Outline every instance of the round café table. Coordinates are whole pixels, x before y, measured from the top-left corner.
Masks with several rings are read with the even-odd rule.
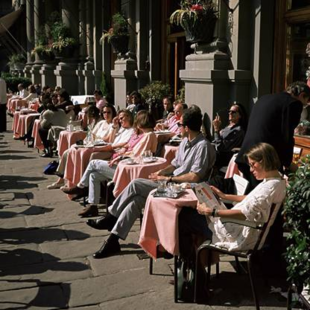
[[[147,199],[143,217],[143,220],[138,244],[142,247],[145,252],[155,259],[157,258],[157,245],[161,244],[166,251],[175,256],[180,254],[179,253],[178,216],[182,207],[191,207],[195,208],[198,200],[192,189],[186,189],[177,199],[162,197],[155,197],[152,195],[156,190],[151,191]]]
[[[86,132],[80,130],[78,131],[69,131],[65,130],[60,132],[58,143],[58,153],[61,157],[64,152],[65,151],[79,140],[83,140],[86,136]]]
[[[120,162],[119,163],[116,169],[113,179],[115,186],[113,192],[114,197],[118,196],[132,180],[139,178],[143,178],[147,179],[151,173],[155,172],[166,167],[167,163],[166,159],[158,157],[156,157],[156,161],[150,163],[134,164],[127,164],[126,159]]]
[[[38,151],[44,149],[44,146],[39,134],[40,123],[40,119],[38,119],[34,121],[34,124],[32,132],[32,137],[34,140],[34,147],[38,149]]]

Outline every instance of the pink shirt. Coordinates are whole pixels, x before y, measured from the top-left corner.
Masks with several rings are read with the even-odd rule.
[[[107,102],[106,99],[103,98],[101,99],[100,100],[96,102],[96,106],[101,112],[102,110],[104,105],[108,103]]]

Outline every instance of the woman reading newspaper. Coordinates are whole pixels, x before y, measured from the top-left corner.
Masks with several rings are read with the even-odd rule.
[[[233,202],[237,202],[232,209],[218,208],[212,199],[209,204],[202,202],[197,204],[197,210],[190,208],[183,208],[179,216],[179,229],[180,251],[182,257],[188,259],[193,259],[193,236],[202,236],[206,239],[210,239],[217,245],[225,248],[230,251],[254,249],[253,248],[258,238],[259,231],[242,225],[231,223],[223,223],[225,218],[232,218],[237,220],[241,220],[264,223],[268,221],[271,205],[276,204],[274,215],[271,224],[285,197],[286,183],[282,178],[278,171],[280,163],[278,156],[275,150],[271,145],[264,143],[260,143],[249,150],[246,155],[249,166],[252,173],[257,180],[263,180],[260,184],[246,196],[229,195],[222,192],[216,188],[211,186],[212,191],[223,200],[229,200]]]

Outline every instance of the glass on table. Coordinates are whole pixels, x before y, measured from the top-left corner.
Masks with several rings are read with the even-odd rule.
[[[161,193],[165,193],[166,192],[167,180],[159,180],[158,183],[157,192]]]

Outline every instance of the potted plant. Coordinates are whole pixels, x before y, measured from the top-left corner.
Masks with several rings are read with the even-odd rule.
[[[287,197],[284,208],[284,213],[286,220],[285,225],[289,233],[287,238],[289,243],[286,250],[285,256],[287,263],[287,270],[290,283],[296,287],[299,295],[305,287],[310,287],[310,236],[309,232],[310,222],[310,155],[307,155],[301,159],[300,166],[294,175],[292,175],[287,191]]]
[[[37,36],[36,43],[34,48],[31,52],[31,56],[37,54],[40,60],[46,61],[53,60],[54,58],[54,54],[52,48],[51,43],[49,40],[44,26],[41,26],[38,31]]]
[[[20,54],[13,54],[9,57],[9,61],[8,64],[10,67],[10,71],[19,70],[23,70],[26,60],[23,54],[19,53]]]
[[[128,23],[124,16],[119,13],[117,13],[112,16],[112,24],[111,28],[107,31],[104,31],[104,32],[100,40],[100,44],[106,41],[111,44],[113,49],[115,53],[123,55],[127,52],[128,52],[129,36]]]
[[[72,37],[70,29],[63,23],[61,17],[58,12],[53,12],[50,18],[48,23],[50,36],[51,45],[56,58],[67,58],[72,57],[74,53],[74,49],[77,45],[77,40]]]
[[[160,81],[153,81],[138,91],[141,93],[142,97],[149,105],[150,109],[156,120],[157,120],[162,118],[163,110],[163,106],[162,101],[164,97],[170,94],[170,88],[169,84],[165,84]]]
[[[201,42],[208,43],[212,42],[214,34],[214,31],[217,19],[217,12],[214,5],[213,0],[182,0],[180,4],[180,9],[174,11],[170,17],[170,23],[180,26],[183,28],[186,34],[186,39],[188,42],[195,43]]]

